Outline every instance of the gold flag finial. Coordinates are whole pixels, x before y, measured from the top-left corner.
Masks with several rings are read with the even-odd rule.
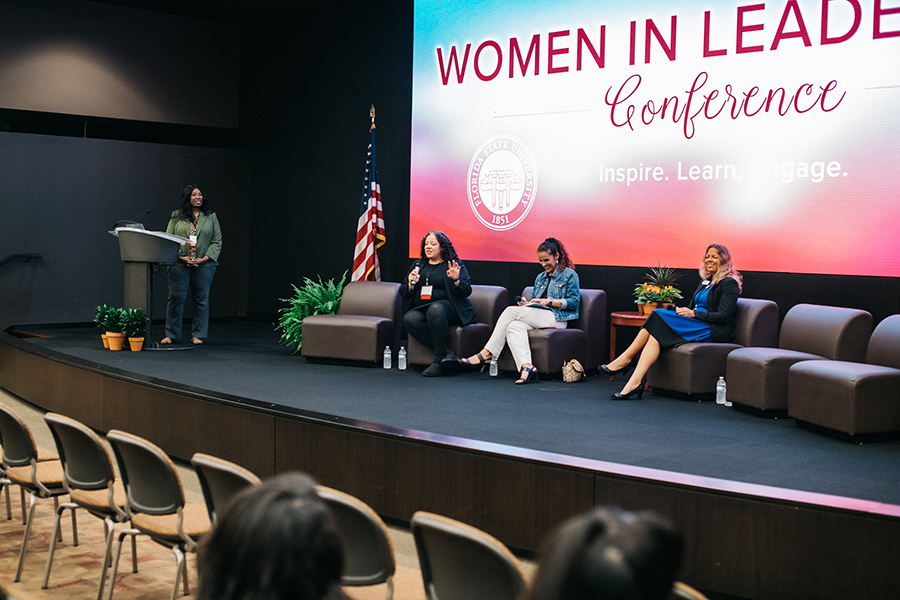
[[[371,123],[370,131],[376,128],[375,123],[375,110],[374,105],[371,105],[370,111]]]

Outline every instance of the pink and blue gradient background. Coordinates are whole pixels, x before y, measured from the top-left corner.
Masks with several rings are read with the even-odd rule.
[[[561,238],[578,264],[696,267],[708,243],[724,243],[742,270],[887,276],[900,276],[900,37],[873,40],[873,0],[862,0],[862,24],[848,42],[823,46],[819,44],[821,1],[799,3],[813,45],[805,47],[799,38],[781,40],[778,50],[769,50],[785,4],[773,3],[745,18],[748,23],[764,23],[763,31],[745,33],[745,45],[764,44],[764,52],[735,54],[735,10],[749,2],[544,2],[501,1],[473,3],[417,0],[415,11],[413,122],[410,215],[410,256],[417,256],[422,235],[433,228],[447,232],[464,260],[533,261],[537,245],[549,235]],[[612,126],[603,96],[637,72],[643,81],[637,97],[657,101],[677,93],[682,99],[699,71],[710,74],[704,91],[731,84],[736,91],[784,87],[789,93],[803,82],[821,86],[834,79],[846,97],[836,111],[696,121],[697,135],[685,140],[680,125],[656,123],[631,130]],[[535,204],[523,222],[511,230],[497,233],[480,223],[469,206],[466,190],[468,165],[481,142],[497,134],[511,134],[525,142],[534,157],[538,180]],[[469,67],[463,84],[442,85],[436,50],[471,43],[470,62],[479,43],[491,39],[504,48],[504,66],[496,80],[481,82]],[[750,178],[750,162],[838,161],[845,176],[813,183],[808,179],[788,183]],[[541,34],[541,75],[509,78],[506,53],[511,36],[525,50],[533,34]],[[575,31],[583,27],[597,44],[600,24],[606,26],[606,67],[598,70],[589,58],[581,72],[574,71]],[[632,167],[641,163],[665,168],[668,182],[599,183],[600,167]],[[743,170],[742,180],[676,181],[677,161],[690,165],[735,163]],[[670,62],[654,41],[649,65],[643,62],[643,21],[650,18],[667,38],[672,14],[678,17],[676,60]],[[572,30],[561,46],[571,48],[555,64],[571,66],[568,73],[546,74],[547,32]],[[702,58],[704,10],[713,10],[711,48],[727,48],[727,56]],[[835,35],[849,28],[849,2],[834,0],[829,28]],[[628,33],[630,21],[638,21],[638,63],[628,66]],[[881,30],[900,31],[899,15],[882,18]],[[796,30],[795,20],[789,20],[786,31]]]

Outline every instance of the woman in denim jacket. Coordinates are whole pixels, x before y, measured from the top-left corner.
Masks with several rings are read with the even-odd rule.
[[[479,366],[489,361],[492,356],[498,356],[507,343],[521,375],[515,384],[525,384],[537,380],[537,369],[533,366],[527,331],[536,328],[565,328],[568,321],[578,318],[580,297],[579,279],[572,263],[561,242],[554,238],[547,238],[537,249],[538,261],[545,270],[536,277],[531,301],[520,300],[518,306],[510,306],[502,313],[486,346],[477,354],[461,361],[465,364]]]

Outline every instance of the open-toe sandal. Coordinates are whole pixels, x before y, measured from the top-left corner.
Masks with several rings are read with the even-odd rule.
[[[538,369],[534,366],[529,367],[523,367],[521,370],[519,379],[515,381],[515,384],[521,385],[530,383],[534,381],[538,381]]]

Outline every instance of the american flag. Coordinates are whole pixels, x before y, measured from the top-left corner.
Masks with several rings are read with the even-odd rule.
[[[365,176],[358,221],[355,251],[351,281],[381,281],[379,254],[379,249],[385,242],[385,238],[380,187],[378,180],[375,146],[375,131],[373,126],[371,130],[371,139],[368,149]]]

